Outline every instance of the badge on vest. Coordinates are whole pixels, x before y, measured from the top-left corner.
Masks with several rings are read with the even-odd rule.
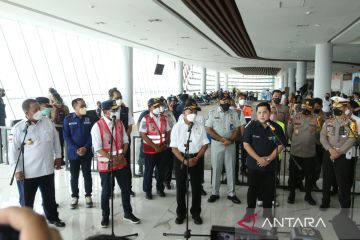
[[[34,143],[32,139],[30,137],[26,142],[27,145],[32,145]]]

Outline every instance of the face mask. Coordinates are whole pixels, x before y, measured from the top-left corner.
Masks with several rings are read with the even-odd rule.
[[[86,115],[87,111],[88,110],[84,107],[82,108],[80,108],[79,113],[81,115]]]
[[[345,110],[345,115],[348,115],[352,112],[348,109]]]
[[[235,109],[234,106],[230,106],[229,108],[230,110],[234,110]]]
[[[51,110],[49,108],[45,108],[41,111],[43,116],[48,116],[49,115]]]
[[[314,109],[314,113],[317,114],[319,114],[321,110],[322,109]]]
[[[301,109],[301,112],[305,115],[310,115],[311,113],[312,112],[307,109]]]
[[[225,110],[225,112],[229,110],[230,104],[226,103],[224,104],[220,104],[221,107],[224,112]]]
[[[122,102],[122,99],[118,99],[117,101],[116,99],[116,104],[119,106],[121,106]]]
[[[276,104],[280,104],[281,100],[280,98],[273,98],[274,103]]]
[[[192,113],[190,115],[189,113],[186,117],[186,119],[190,122],[194,122],[195,118],[196,118],[196,114]]]
[[[120,112],[118,111],[114,112],[112,112],[110,113],[110,117],[112,120],[114,115],[116,117],[116,119],[120,119]]]
[[[162,113],[166,110],[165,109],[163,106],[160,106],[159,110],[160,108],[160,113]]]
[[[244,104],[245,106],[245,99],[241,99],[240,101],[239,99],[239,105],[243,106]]]
[[[154,108],[156,109],[152,110],[152,113],[155,115],[159,115],[160,113],[160,108]]]
[[[329,97],[327,96],[324,98],[327,100],[329,100]]]
[[[335,116],[341,116],[343,112],[342,110],[338,108],[334,108],[333,112]]]
[[[41,111],[37,111],[33,116],[33,119],[37,121],[42,119],[43,117],[43,115]]]

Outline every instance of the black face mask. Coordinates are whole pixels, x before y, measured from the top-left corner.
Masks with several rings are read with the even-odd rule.
[[[225,112],[229,110],[230,104],[226,103],[224,104],[220,104],[220,105],[223,110],[224,112],[225,110]]]
[[[317,114],[319,114],[321,110],[322,109],[314,109],[314,113]]]
[[[307,109],[301,109],[302,114],[306,115],[310,115],[311,113],[311,111]]]
[[[1,97],[5,97],[5,92],[2,92],[1,95]]]
[[[327,96],[324,98],[327,100],[329,100],[329,97]]]
[[[273,98],[274,103],[276,104],[280,104],[281,100],[280,98]]]
[[[343,112],[342,110],[338,108],[334,108],[333,111],[334,115],[337,116],[341,116]]]

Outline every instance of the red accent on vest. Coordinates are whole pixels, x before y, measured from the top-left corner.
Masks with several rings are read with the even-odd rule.
[[[113,137],[113,156],[116,156],[118,154],[123,153],[123,135],[124,129],[123,125],[121,121],[117,119],[115,122],[115,127],[114,129],[115,133],[115,137]],[[97,123],[99,128],[102,141],[102,145],[104,150],[110,154],[110,141],[112,136],[111,135],[111,130],[103,118],[101,118]],[[109,172],[124,168],[127,164],[122,164],[114,166],[113,166],[111,170],[109,170],[109,159],[104,157],[99,154],[97,155],[98,165],[98,171],[101,172]]]
[[[147,128],[147,132],[146,134],[149,139],[153,141],[154,144],[163,145],[165,142],[166,124],[166,120],[165,116],[161,115],[160,118],[160,129],[157,125],[153,119],[154,118],[151,118],[149,114],[145,116],[145,117]],[[146,154],[156,154],[156,152],[154,148],[153,148],[144,141],[143,152]]]

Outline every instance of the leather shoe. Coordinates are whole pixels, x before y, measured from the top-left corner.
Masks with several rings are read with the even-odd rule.
[[[219,199],[219,196],[217,195],[211,195],[208,200],[209,204],[210,203],[214,202]]]
[[[206,196],[207,194],[205,190],[203,189],[201,189],[201,194],[202,196]]]
[[[109,217],[108,216],[104,216],[102,217],[101,226],[103,228],[105,228],[109,226]]]
[[[135,197],[135,192],[131,190],[130,191],[130,196]]]
[[[153,197],[151,192],[146,192],[146,199],[151,200]]]
[[[304,200],[308,202],[310,205],[316,205],[316,201],[311,197],[313,196],[305,196]]]
[[[181,224],[183,223],[185,218],[183,217],[177,216],[176,220],[175,218],[175,223],[180,225]]]
[[[62,221],[60,219],[56,219],[56,220],[49,221],[50,224],[54,224],[56,227],[65,227],[66,224]]]
[[[237,197],[236,195],[232,196],[229,196],[226,198],[232,201],[232,202],[236,204],[240,204],[241,202]]]
[[[287,203],[292,204],[296,203],[295,202],[295,194],[294,193],[290,193],[287,199]]]
[[[322,203],[319,208],[319,210],[324,211],[325,211],[331,206],[329,204],[323,203]]]
[[[157,191],[158,196],[163,197],[165,197],[165,195],[164,191]]]
[[[195,224],[200,225],[204,222],[203,221],[201,217],[199,216],[192,216],[193,219]]]

